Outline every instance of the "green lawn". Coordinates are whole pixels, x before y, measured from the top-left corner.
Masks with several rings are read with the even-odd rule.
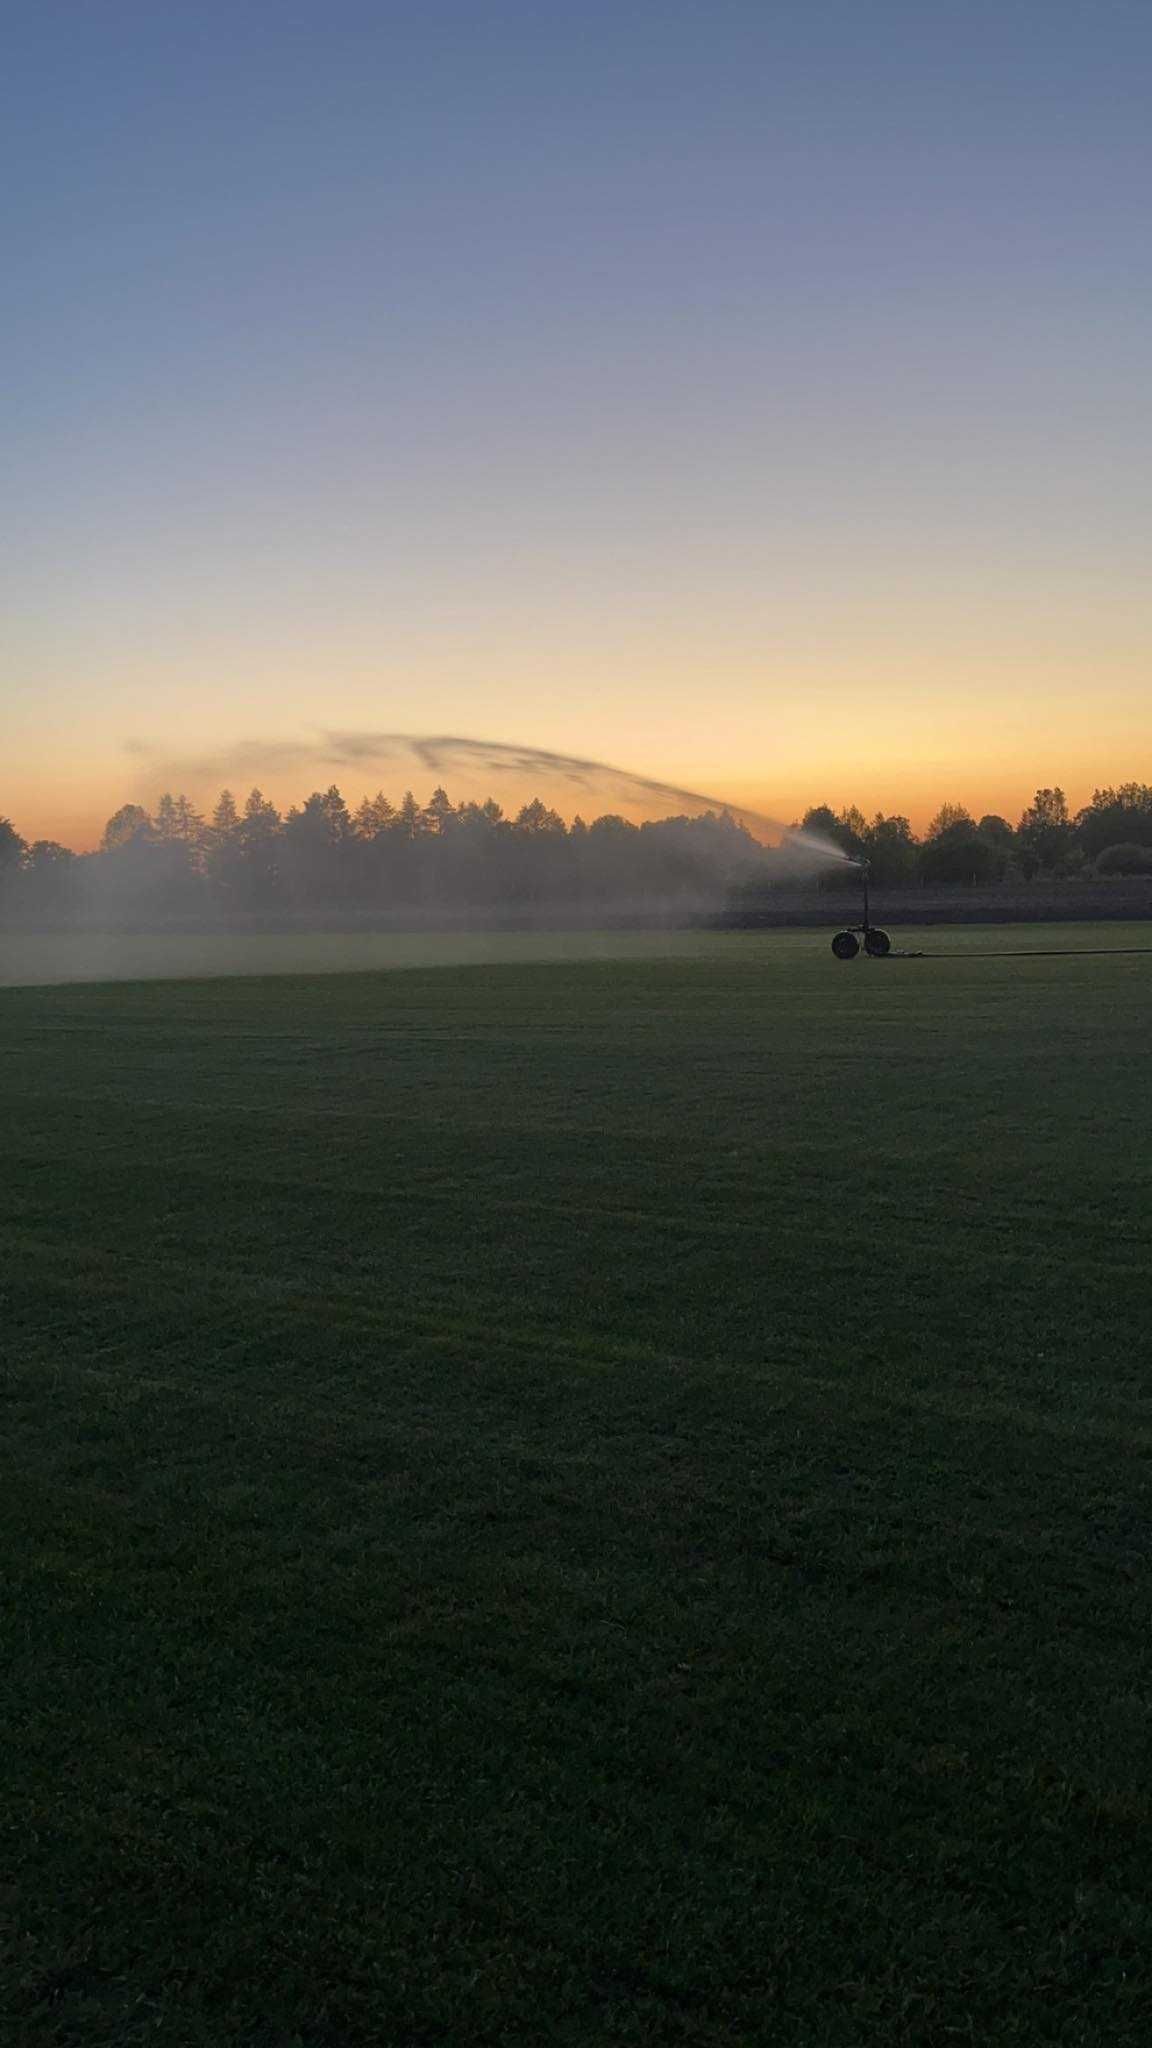
[[[1152,2038],[1152,1496],[1152,952],[1009,958],[1018,948],[1152,946],[1148,926],[896,934],[938,957],[837,967],[817,934],[714,936],[625,957],[350,975],[9,989],[0,998],[4,1635],[0,1682],[2,2033],[21,2047],[158,2043],[173,2048],[374,2048],[421,2044],[1142,2044]]]

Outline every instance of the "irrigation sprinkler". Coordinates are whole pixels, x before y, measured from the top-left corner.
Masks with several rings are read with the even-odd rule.
[[[863,917],[861,923],[847,927],[836,934],[831,942],[833,954],[839,960],[845,961],[857,957],[862,939],[865,952],[871,957],[882,958],[889,956],[892,941],[887,933],[871,923],[869,904],[870,863],[865,859],[853,863],[859,870],[863,893]]]

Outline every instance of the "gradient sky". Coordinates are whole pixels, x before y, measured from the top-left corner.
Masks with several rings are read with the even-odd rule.
[[[156,789],[129,742],[175,758],[334,725],[459,732],[593,755],[788,815],[816,800],[906,810],[920,823],[946,797],[1016,814],[1037,783],[1061,781],[1077,803],[1099,782],[1152,774],[1152,268],[1152,6],[1142,0],[319,0],[35,2],[8,11],[3,89],[5,490],[0,805],[24,831],[88,844],[111,807]],[[305,793],[271,772],[274,795]]]

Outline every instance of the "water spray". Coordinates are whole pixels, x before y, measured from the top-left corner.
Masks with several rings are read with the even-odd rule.
[[[850,862],[858,870],[863,892],[863,914],[861,923],[844,928],[836,934],[831,943],[833,954],[839,960],[846,961],[857,957],[862,939],[865,952],[872,958],[886,958],[892,949],[889,934],[871,923],[869,899],[870,862],[864,858]]]
[[[142,742],[131,742],[132,754],[150,765],[150,781],[199,782],[319,766],[360,770],[403,762],[438,776],[485,774],[562,790],[582,801],[617,801],[634,808],[674,805],[699,813],[726,814],[748,828],[753,838],[777,844],[777,853],[813,870],[839,857],[839,850],[828,841],[735,802],[586,757],[569,755],[524,744],[476,739],[458,735],[422,735],[389,731],[324,729],[299,739],[253,740],[229,745],[213,755],[168,761]]]

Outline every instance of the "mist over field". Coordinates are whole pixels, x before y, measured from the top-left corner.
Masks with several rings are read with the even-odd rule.
[[[1134,781],[1101,791],[1073,818],[1061,788],[1040,788],[1018,824],[945,803],[920,841],[905,818],[816,805],[789,828],[759,813],[732,810],[703,793],[582,757],[501,742],[372,731],[333,731],[302,739],[247,742],[193,759],[158,764],[138,748],[133,758],[148,765],[140,801],[121,804],[107,820],[97,852],[79,857],[52,841],[25,839],[0,817],[0,981],[100,979],[138,975],[293,971],[403,964],[408,939],[420,960],[495,957],[497,936],[521,932],[586,943],[597,932],[672,932],[718,924],[855,923],[862,911],[860,880],[865,863],[891,923],[1133,917],[1152,911],[1152,787]],[[282,810],[257,785],[239,799],[218,780],[282,775],[287,768],[333,773],[363,789],[365,768],[396,780],[351,804],[335,781]],[[423,795],[397,785],[410,772]]]
[[[153,973],[166,957],[177,974],[250,971],[246,941],[296,933],[450,933],[437,958],[460,959],[462,936],[511,930],[558,933],[603,928],[669,929],[709,921],[749,894],[784,878],[852,868],[851,856],[831,840],[747,811],[736,812],[706,794],[589,759],[516,744],[443,736],[361,731],[324,733],[301,740],[255,741],[148,770],[150,781],[174,784],[112,814],[96,853],[78,858],[46,841],[27,846],[9,825],[6,862],[0,859],[0,922],[9,932],[0,979],[89,979]],[[422,802],[411,791],[366,795],[353,812],[335,781],[282,812],[255,786],[240,802],[225,788],[205,815],[189,795],[227,778],[281,776],[288,767],[357,775],[391,769],[418,777],[452,775],[455,785],[502,792],[454,799],[439,781]],[[290,966],[394,964],[398,949],[322,946],[306,957],[298,947],[264,947],[252,956]],[[182,936],[176,948],[141,944],[143,934]],[[27,935],[22,953],[11,935]]]

